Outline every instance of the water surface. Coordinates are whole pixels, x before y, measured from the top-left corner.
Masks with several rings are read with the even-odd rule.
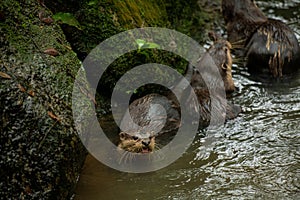
[[[143,174],[137,174],[123,173],[112,169],[100,163],[92,157],[88,156],[77,187],[75,199],[104,200],[118,199],[127,200],[161,200],[170,199],[174,200],[217,199],[299,199],[300,193],[300,73],[296,74],[291,80],[268,83],[263,83],[253,80],[249,75],[246,70],[239,66],[234,65],[233,77],[239,91],[234,94],[233,101],[243,107],[244,112],[237,118],[228,122],[223,126],[207,133],[204,129],[195,139],[192,145],[184,155],[174,163],[167,167],[154,172]],[[295,32],[300,33],[300,0],[281,1],[275,0],[265,1],[258,1],[258,5],[268,16],[283,20],[289,24]]]

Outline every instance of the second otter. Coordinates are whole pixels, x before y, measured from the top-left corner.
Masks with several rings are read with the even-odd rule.
[[[261,10],[257,6],[253,0],[222,0],[222,11],[225,22],[227,26],[228,40],[235,46],[241,47],[240,48],[242,55],[246,57],[246,66],[251,73],[260,74],[270,74],[274,77],[281,77],[285,74],[289,74],[294,72],[300,68],[300,50],[298,42],[292,30],[284,23],[278,20],[267,18]]]

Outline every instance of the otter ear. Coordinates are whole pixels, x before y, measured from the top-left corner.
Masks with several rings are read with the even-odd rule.
[[[125,140],[127,138],[127,134],[125,132],[121,132],[119,135],[119,136],[121,140]]]
[[[151,139],[155,139],[155,136],[149,136],[150,141]]]
[[[225,71],[229,68],[228,67],[226,63],[223,63],[221,66],[222,70]]]
[[[216,42],[218,39],[218,37],[216,33],[212,31],[211,30],[208,34],[209,38],[214,42]]]
[[[149,138],[152,139],[150,138],[155,138],[155,133],[156,132],[152,131],[151,130]]]

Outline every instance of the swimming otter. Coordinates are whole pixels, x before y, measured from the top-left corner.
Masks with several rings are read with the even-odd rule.
[[[289,74],[299,69],[300,67],[300,50],[298,42],[292,30],[284,23],[278,20],[267,18],[261,10],[257,6],[253,0],[222,0],[222,13],[227,27],[228,41],[233,44],[233,46],[238,47],[238,56],[244,56],[246,59],[246,66],[251,73],[258,74],[270,74],[274,77],[281,77],[285,74]]]
[[[145,153],[152,152],[155,147],[155,141],[156,137],[165,134],[171,135],[176,132],[180,125],[180,111],[177,102],[171,100],[164,96],[158,94],[149,94],[132,102],[129,107],[129,112],[127,112],[123,118],[120,126],[123,131],[119,134],[120,140],[118,147],[130,152],[141,153]],[[130,113],[134,124],[130,121]],[[139,129],[134,123],[141,127]]]
[[[212,86],[215,87],[210,89],[216,92],[221,89],[221,90],[225,89],[225,93],[229,94],[235,91],[235,86],[234,82],[232,78],[232,66],[231,45],[228,41],[221,38],[215,35],[211,35],[211,37],[214,41],[214,43],[202,57],[198,61],[199,63],[196,68],[191,80],[191,85],[195,92],[198,99],[199,106],[200,120],[199,126],[203,128],[209,125],[211,117],[216,118],[221,116],[225,116],[227,120],[235,118],[241,110],[240,106],[235,105],[228,102],[224,98],[217,94],[216,96],[218,104],[216,109],[217,113],[212,113],[210,112],[212,108],[210,96],[213,94],[210,94],[206,84],[214,85]],[[220,73],[222,80],[224,84],[224,88],[214,84],[214,82],[219,82],[215,79],[219,77],[214,75],[213,70],[209,70],[215,65],[219,68],[217,73]],[[193,102],[190,102],[190,96],[187,99],[187,105],[191,110],[194,106]],[[209,83],[204,83],[202,76],[205,75],[209,77]],[[226,109],[226,114],[221,112]],[[211,116],[213,114],[216,116]]]
[[[157,94],[149,94],[132,102],[129,107],[129,111],[125,115],[122,120],[120,128],[124,131],[120,133],[120,141],[118,147],[124,150],[136,153],[148,153],[153,151],[157,146],[155,142],[157,137],[164,135],[164,136],[168,135],[168,138],[172,138],[175,135],[181,124],[180,106],[176,98],[173,93],[169,93],[165,96]],[[189,93],[190,91],[186,90],[187,86],[181,81],[173,90],[187,91],[183,92],[181,98],[185,98],[185,105],[181,105],[187,108],[197,110],[200,114],[199,128],[208,126],[211,118],[212,117],[210,111],[211,104],[209,91],[206,86],[200,74],[201,66],[206,65],[208,68],[217,65],[222,78],[224,81],[225,90],[228,92],[233,92],[235,87],[232,79],[231,68],[232,60],[230,50],[231,46],[229,42],[222,40],[217,40],[199,60],[198,68],[193,68],[190,63],[186,75],[186,79],[190,82],[193,89],[198,98],[199,103],[199,107],[195,108],[195,104],[189,100],[191,100]],[[226,116],[226,119],[231,119],[237,116],[241,110],[240,107],[229,103],[224,98],[220,96],[218,100],[220,106],[225,107],[227,113],[217,113],[217,115]],[[140,130],[134,123],[130,123],[129,113],[130,112],[133,121],[140,126]]]

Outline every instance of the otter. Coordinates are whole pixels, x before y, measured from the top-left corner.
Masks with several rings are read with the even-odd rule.
[[[257,74],[266,75],[277,78],[277,77],[281,77],[286,74],[290,74],[296,71],[300,68],[300,50],[298,41],[293,31],[283,22],[275,19],[267,18],[261,10],[257,6],[253,0],[222,0],[222,12],[226,26],[228,38],[228,41],[235,46],[237,56],[245,57],[245,65],[251,74]]]
[[[164,134],[172,136],[180,126],[180,109],[177,103],[173,100],[169,99],[162,95],[153,93],[142,97],[132,102],[129,107],[129,112],[127,112],[123,118],[120,126],[123,131],[119,134],[120,140],[118,147],[122,149],[130,152],[139,153],[147,153],[152,152],[155,148],[156,137]],[[130,122],[130,118],[130,114],[134,123]],[[133,123],[138,124],[139,128]]]
[[[192,76],[191,81],[191,86],[194,88],[201,88],[206,87],[206,83],[204,81],[201,76],[199,76],[200,71],[202,71],[202,74],[204,69],[201,69],[202,66],[207,65],[209,66],[214,65],[218,66],[218,69],[223,81],[225,90],[227,93],[231,93],[235,91],[235,86],[234,82],[232,78],[232,62],[231,49],[232,47],[230,43],[226,40],[224,40],[215,34],[210,32],[210,36],[214,43],[207,51],[207,53],[202,56],[198,61],[199,62],[200,62],[197,69],[194,69],[196,73]],[[209,77],[213,71],[209,71],[208,73]],[[209,63],[209,62],[213,62],[214,63]]]
[[[216,113],[211,113],[211,101],[210,96],[213,94],[210,94],[206,84],[214,85],[213,91],[217,92],[224,89],[227,94],[230,94],[234,92],[236,88],[232,76],[232,61],[231,50],[232,46],[230,42],[221,38],[214,34],[209,36],[213,39],[214,43],[207,51],[198,61],[199,63],[191,79],[191,85],[198,99],[199,106],[198,111],[200,114],[200,121],[199,126],[203,128],[209,125],[211,117],[218,118],[221,116],[225,115],[226,120],[232,119],[236,117],[241,111],[241,107],[226,101],[226,99],[217,94],[216,96],[218,104],[216,110],[221,112]],[[218,67],[218,72],[221,76],[224,87],[219,86],[214,84],[218,76],[215,76],[213,70],[210,70],[214,65]],[[190,101],[191,97],[187,97],[187,104],[192,110],[194,106],[195,107],[194,103]],[[205,75],[209,77],[209,83],[204,83],[203,79],[201,75]],[[222,110],[226,110],[226,113],[222,113]],[[200,76],[200,71],[202,72]],[[213,114],[216,116],[211,116]]]
[[[204,82],[199,72],[201,66],[206,65],[207,68],[217,66],[224,84],[224,87],[227,93],[233,92],[235,88],[232,78],[231,69],[232,60],[230,50],[231,46],[229,42],[224,40],[219,39],[210,47],[198,61],[197,67],[195,68],[189,63],[185,77],[190,83],[199,101],[199,107],[196,108],[189,95],[191,91],[187,90],[187,86],[184,81],[180,81],[174,90],[184,91],[179,98],[184,98],[185,105],[179,105],[177,99],[173,93],[169,92],[165,96],[158,94],[149,94],[135,100],[131,103],[128,110],[122,119],[120,127],[123,131],[119,135],[120,139],[118,147],[124,150],[135,153],[149,153],[160,147],[156,143],[158,137],[163,136],[169,138],[169,142],[181,126],[181,119],[180,106],[183,106],[189,109],[196,109],[200,114],[199,129],[208,126],[211,118],[210,110],[211,104],[209,91]],[[218,97],[219,105],[226,108],[226,113],[218,113],[218,115],[226,116],[226,120],[235,118],[241,111],[241,108],[228,102],[222,96]],[[131,117],[134,122],[130,123]],[[139,129],[137,125],[133,124],[135,123],[139,125]],[[152,119],[150,124],[150,119]]]

